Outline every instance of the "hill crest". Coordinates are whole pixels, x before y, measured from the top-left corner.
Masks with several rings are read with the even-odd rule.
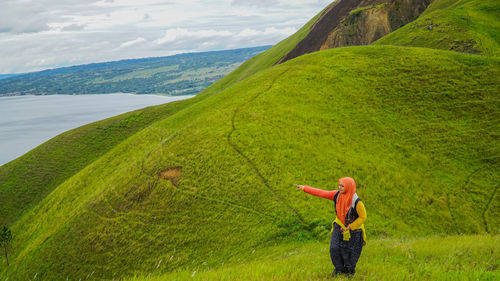
[[[404,25],[416,19],[425,10],[432,0],[338,0],[329,5],[309,31],[306,37],[301,41],[287,54],[279,62],[281,63],[302,55],[316,51],[339,47],[359,45],[367,45],[390,33]]]

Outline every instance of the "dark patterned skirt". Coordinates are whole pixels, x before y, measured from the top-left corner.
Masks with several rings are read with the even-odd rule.
[[[355,268],[362,251],[363,243],[363,239],[362,230],[358,229],[350,232],[351,236],[349,241],[343,241],[343,233],[339,225],[335,223],[331,238],[330,251],[331,260],[335,268],[335,273],[340,274],[349,274],[353,275],[355,272]]]

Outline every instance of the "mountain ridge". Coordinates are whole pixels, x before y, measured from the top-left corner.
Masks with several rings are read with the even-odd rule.
[[[126,93],[184,95],[196,94],[234,69],[243,62],[271,46],[260,46],[262,47],[245,48],[230,50],[180,54],[171,56],[121,60],[110,62],[94,63],[58,68],[35,72],[22,74],[3,79],[0,85],[0,96],[34,94],[38,95],[53,94],[97,94],[122,92]]]

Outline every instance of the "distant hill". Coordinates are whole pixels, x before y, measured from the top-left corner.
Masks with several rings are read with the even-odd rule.
[[[197,93],[233,70],[242,63],[257,54],[269,48],[269,46],[221,51],[183,54],[165,57],[124,60],[112,62],[89,64],[48,70],[7,77],[0,84],[0,95],[51,94],[96,94],[121,92],[126,93],[149,94],[188,95]]]
[[[0,74],[0,80],[16,76],[21,75],[19,74]]]
[[[148,280],[150,274],[168,273],[159,280],[187,280],[201,270],[213,272],[212,280],[232,280],[222,275],[261,280],[273,279],[276,270],[280,280],[324,280],[329,267],[327,243],[301,247],[304,242],[327,241],[334,212],[333,202],[294,191],[292,183],[301,183],[333,190],[341,176],[353,176],[358,182],[358,193],[365,203],[368,213],[367,228],[369,243],[362,257],[361,278],[382,280],[456,280],[465,271],[471,271],[462,279],[498,276],[498,238],[489,235],[465,236],[461,234],[498,234],[500,222],[498,134],[500,58],[487,52],[481,55],[442,49],[428,32],[419,34],[430,39],[426,47],[396,46],[398,42],[389,40],[382,45],[358,46],[323,50],[295,58],[281,64],[276,64],[303,40],[326,9],[294,35],[251,59],[192,99],[133,112],[75,129],[59,136],[0,168],[0,217],[14,232],[10,266],[0,269],[1,279],[38,280],[116,280],[140,275],[139,280]],[[493,22],[479,26],[471,16],[470,27],[495,42],[498,1],[490,1],[481,19]],[[451,6],[475,1],[435,0],[430,7],[447,15]],[[298,267],[283,259],[294,255],[301,261],[300,272],[293,272]],[[300,250],[277,256],[276,248]],[[240,265],[255,272],[239,273]],[[422,238],[416,242],[408,241],[408,237]],[[224,265],[235,266],[224,272]],[[260,257],[264,263],[250,261]],[[276,256],[284,258],[276,263]]]

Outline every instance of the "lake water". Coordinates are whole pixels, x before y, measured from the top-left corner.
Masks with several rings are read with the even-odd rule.
[[[103,95],[64,95],[0,97],[0,166],[18,157],[59,134],[74,128],[96,121],[149,106],[161,104],[188,98],[193,96],[172,97],[153,95],[109,94]]]

